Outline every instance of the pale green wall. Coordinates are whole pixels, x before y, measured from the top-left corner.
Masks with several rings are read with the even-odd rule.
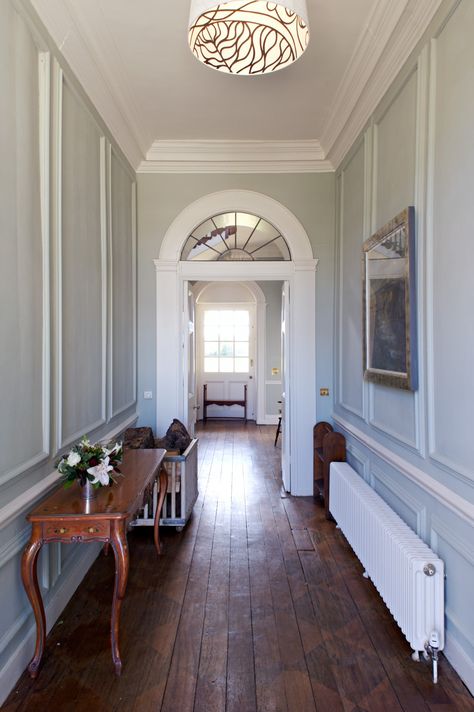
[[[474,298],[472,271],[474,156],[474,2],[463,0],[449,17],[453,3],[446,2],[416,55],[406,66],[373,115],[366,130],[355,143],[337,174],[337,230],[335,392],[334,414],[339,428],[347,434],[350,463],[446,562],[446,598],[447,654],[473,691],[474,687],[474,616],[472,602],[474,587],[474,440],[472,430],[474,419],[474,321],[470,313]],[[361,255],[362,241],[408,205],[416,206],[417,287],[419,390],[414,393],[364,382],[362,376],[362,326]],[[402,458],[395,467],[393,456]]]
[[[160,244],[169,225],[184,208],[202,196],[221,190],[232,189],[245,189],[259,192],[272,197],[287,207],[301,222],[307,233],[312,245],[314,257],[320,259],[316,276],[317,293],[316,300],[317,325],[316,329],[318,369],[318,388],[332,383],[332,354],[334,242],[334,174],[286,174],[218,175],[208,174],[174,175],[140,174],[138,179],[138,399],[140,414],[140,424],[155,426],[156,405],[154,400],[143,400],[143,390],[155,390],[156,319],[155,296],[156,275],[153,260],[159,256]],[[323,398],[317,402],[318,419],[329,418],[332,406],[329,398]],[[166,336],[162,335],[162,344],[166,349]]]
[[[0,94],[2,104],[0,134],[0,335],[0,704],[25,668],[34,649],[33,614],[20,580],[20,557],[31,530],[24,517],[58,481],[54,466],[59,454],[84,433],[95,439],[117,432],[135,419],[135,220],[133,198],[136,177],[104,125],[66,66],[61,78],[62,60],[29,5],[6,0],[0,3]],[[53,623],[101,547],[54,544],[47,546],[40,556],[38,571],[49,626]],[[52,97],[63,93],[58,112]]]

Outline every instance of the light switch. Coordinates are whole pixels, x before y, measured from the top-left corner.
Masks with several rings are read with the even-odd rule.
[[[152,391],[144,391],[143,395],[144,399],[149,400],[153,398],[153,396]]]

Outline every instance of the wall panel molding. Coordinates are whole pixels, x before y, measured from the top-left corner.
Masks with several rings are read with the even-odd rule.
[[[0,547],[0,569],[4,566],[15,556],[22,550],[29,538],[31,531],[31,527],[29,524],[13,536],[13,537]],[[1,649],[1,643],[0,645],[0,651]]]
[[[0,531],[6,527],[17,517],[23,514],[27,509],[31,509],[37,501],[48,494],[59,483],[61,476],[55,469],[34,485],[6,505],[0,509]],[[133,413],[130,417],[116,425],[113,429],[101,436],[100,440],[105,443],[115,439],[129,427],[132,427],[138,419],[138,413]]]
[[[50,100],[51,96],[50,75],[50,55],[36,29],[20,7],[18,10],[21,18],[28,28],[37,51],[38,93],[38,119],[37,130],[39,154],[39,180],[41,223],[41,271],[42,293],[41,315],[42,321],[41,376],[41,449],[26,459],[0,473],[0,486],[25,473],[48,459],[50,455],[51,391],[50,313],[51,309],[50,274],[49,268],[50,260],[50,139],[49,129],[50,125]]]
[[[374,428],[393,441],[404,446],[415,453],[419,453],[419,438],[417,434],[419,430],[417,426],[419,422],[416,416],[416,403],[415,406],[415,437],[412,439],[405,437],[377,419],[375,412],[375,406],[374,399],[376,384],[370,383],[368,388],[369,394],[369,408],[368,423]]]
[[[350,442],[346,444],[346,449],[353,459],[357,461],[361,467],[363,479],[370,484],[370,461],[368,456],[360,449],[356,447]]]
[[[376,455],[393,467],[398,470],[410,480],[419,486],[449,510],[472,526],[474,525],[474,505],[420,469],[380,443],[372,437],[368,435],[338,414],[334,413],[333,418],[338,425]]]
[[[439,537],[445,541],[456,551],[463,557],[470,566],[474,567],[474,551],[472,545],[472,541],[467,541],[454,533],[452,527],[449,527],[438,515],[434,514],[431,517],[431,534],[430,538],[431,546],[436,553],[438,553],[439,547]]]
[[[416,523],[416,532],[419,537],[426,541],[427,528],[426,527],[427,514],[425,505],[419,500],[411,495],[407,490],[381,469],[374,465],[371,467],[370,480],[371,487],[377,491],[376,485],[378,481],[400,501],[401,505],[404,506],[413,513]]]
[[[127,166],[109,143],[107,154],[107,202],[109,219],[108,223],[107,238],[109,255],[108,262],[108,335],[109,352],[107,360],[108,366],[108,420],[116,417],[128,410],[136,404],[137,394],[137,303],[136,266],[137,262],[136,245],[137,240],[136,227],[136,183],[135,176],[131,174]],[[131,212],[130,216],[131,222],[130,226],[131,246],[131,263],[129,267],[131,271],[131,285],[132,317],[131,329],[132,335],[132,381],[131,386],[132,394],[129,400],[117,406],[114,403],[114,328],[116,316],[114,310],[114,285],[115,277],[113,267],[114,239],[113,203],[114,191],[112,163],[113,157],[130,181],[130,200]]]
[[[54,155],[55,168],[54,173],[54,193],[55,217],[54,224],[55,266],[55,324],[56,328],[55,349],[56,375],[56,454],[73,443],[84,435],[98,428],[106,423],[107,414],[106,399],[106,384],[107,366],[106,355],[107,333],[107,246],[106,207],[103,202],[105,195],[101,168],[104,161],[105,137],[100,126],[74,86],[64,74],[58,62],[54,61],[53,117]],[[99,203],[100,235],[100,331],[101,335],[100,364],[100,403],[98,417],[89,423],[85,423],[72,433],[64,434],[64,343],[63,328],[65,316],[63,306],[63,247],[64,243],[63,232],[63,172],[64,120],[63,111],[65,86],[84,111],[96,131],[99,141],[98,152],[100,196]]]

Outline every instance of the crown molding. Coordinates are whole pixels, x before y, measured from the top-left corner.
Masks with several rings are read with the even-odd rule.
[[[375,110],[377,106],[424,34],[443,0],[378,0],[369,20],[367,27],[360,39],[339,88],[320,141],[327,157],[336,169],[339,165]]]
[[[94,31],[94,23],[89,23],[86,29],[83,19],[79,17],[77,9],[69,0],[30,0],[32,6],[49,33],[60,52],[84,89],[95,108],[100,115],[134,169],[140,164],[150,140],[141,135],[138,129],[140,125],[134,109],[137,105],[129,86],[123,80],[124,71],[120,56],[110,36],[105,43],[103,36],[99,38]],[[108,69],[114,66],[114,71]]]
[[[326,158],[319,140],[268,141],[250,140],[186,140],[182,141],[170,140],[156,140],[152,145],[138,169],[138,173],[285,173],[314,172],[333,172],[334,168]]]

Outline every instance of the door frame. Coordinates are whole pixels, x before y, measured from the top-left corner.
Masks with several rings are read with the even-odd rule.
[[[247,304],[254,304],[255,310],[255,326],[256,330],[255,349],[255,356],[256,360],[254,377],[256,385],[255,392],[255,417],[256,423],[261,425],[272,424],[267,421],[265,392],[266,386],[265,381],[266,343],[266,298],[264,292],[255,281],[248,281],[235,283],[248,290],[252,298]],[[199,288],[193,290],[195,295],[196,303],[196,308],[202,294],[212,282],[199,282],[196,286]]]
[[[313,490],[312,463],[313,458],[312,431],[316,418],[315,273],[317,262],[313,257],[310,242],[304,229],[297,219],[286,207],[265,195],[248,191],[229,190],[205,196],[185,208],[170,225],[161,245],[160,257],[154,261],[156,272],[156,337],[157,341],[156,376],[157,431],[164,432],[174,417],[183,417],[184,395],[187,390],[185,347],[183,337],[186,312],[184,301],[185,283],[189,281],[217,282],[222,281],[244,282],[253,281],[289,281],[291,296],[289,310],[289,357],[287,365],[289,448],[288,459],[291,471],[290,493],[297,495],[311,495]],[[258,214],[276,226],[289,244],[292,261],[270,262],[180,262],[181,248],[193,229],[211,215],[235,210]]]

